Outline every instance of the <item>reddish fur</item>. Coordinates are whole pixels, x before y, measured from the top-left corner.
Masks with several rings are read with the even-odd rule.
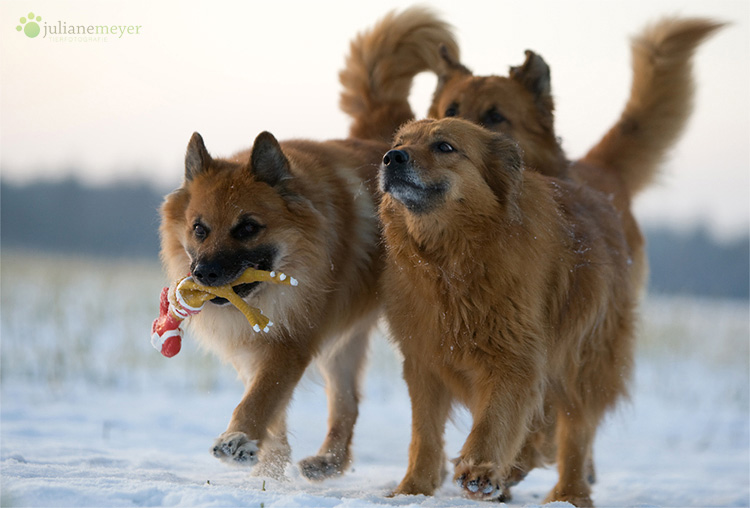
[[[443,44],[458,51],[446,23],[420,19],[427,11],[416,7],[394,15],[353,41],[347,63],[357,71],[340,73],[345,88],[340,104],[356,119],[348,140],[320,142],[301,140],[282,142],[281,147],[294,175],[279,190],[257,180],[247,165],[253,151],[244,151],[229,159],[211,159],[211,165],[168,197],[162,209],[162,258],[170,279],[175,280],[189,272],[189,251],[215,253],[236,246],[228,234],[238,214],[251,212],[266,225],[258,242],[274,243],[282,249],[278,269],[300,280],[296,288],[268,285],[248,298],[276,323],[267,337],[258,337],[236,311],[209,305],[191,323],[202,344],[233,365],[246,385],[246,394],[236,409],[223,436],[228,439],[238,431],[259,443],[261,460],[269,474],[281,475],[290,453],[286,437],[285,408],[301,375],[315,357],[326,381],[329,404],[329,431],[318,455],[301,461],[301,471],[312,480],[342,473],[351,461],[350,445],[357,412],[359,379],[366,355],[368,334],[377,316],[376,286],[381,267],[381,244],[375,208],[379,199],[374,175],[394,131],[413,116],[408,101],[411,79],[420,71],[442,69],[442,60],[430,50],[434,45]],[[199,245],[191,239],[190,228],[198,215],[211,222],[212,229],[223,234]],[[210,155],[203,149],[190,154],[186,162],[194,165]],[[405,52],[390,60],[396,46]],[[376,86],[371,94],[368,85]]]
[[[494,130],[513,137],[522,148],[527,167],[549,176],[564,176],[567,170],[568,162],[558,142],[553,123],[553,107],[551,99],[540,105],[536,102],[532,93],[516,80],[497,76],[476,77],[459,69],[452,72],[436,92],[428,114],[432,118],[443,118],[447,109],[455,102],[460,103],[459,116],[481,124],[481,114],[496,106],[509,121],[498,125]]]
[[[409,469],[396,494],[431,494],[440,485],[443,465],[443,427],[453,400],[468,406],[475,423],[456,463],[455,476],[506,487],[549,459],[556,445],[561,480],[548,499],[570,501],[578,505],[591,504],[585,472],[591,469],[591,449],[595,430],[605,411],[624,395],[632,364],[634,308],[640,284],[643,253],[640,242],[628,243],[634,224],[627,209],[618,209],[608,196],[585,187],[522,170],[517,147],[505,138],[460,119],[414,122],[400,129],[394,144],[409,154],[426,182],[449,180],[451,188],[444,204],[428,214],[413,214],[389,194],[384,195],[380,209],[388,255],[382,286],[386,314],[394,338],[404,356],[404,374],[412,397],[413,419]],[[435,142],[448,140],[461,154],[449,158],[434,151]]]
[[[265,285],[248,300],[276,322],[268,335],[257,335],[234,308],[209,305],[191,320],[190,326],[203,345],[234,366],[246,386],[246,394],[234,412],[224,436],[239,432],[258,442],[266,473],[280,475],[289,457],[284,415],[293,390],[308,365],[316,356],[326,377],[331,405],[328,436],[319,453],[301,464],[315,478],[341,473],[351,461],[350,443],[357,414],[358,385],[367,345],[367,336],[378,314],[374,290],[381,265],[375,209],[378,197],[374,182],[375,170],[384,148],[380,143],[350,140],[325,142],[291,141],[281,144],[294,177],[284,183],[283,192],[257,180],[248,165],[250,152],[242,152],[230,160],[212,159],[210,167],[167,197],[162,210],[162,256],[168,276],[174,280],[190,272],[190,251],[196,256],[233,249],[237,243],[228,233],[240,214],[251,213],[266,226],[253,243],[278,245],[281,253],[274,269],[298,278],[299,287]],[[192,224],[199,215],[215,232],[203,243],[196,242],[191,233]]]

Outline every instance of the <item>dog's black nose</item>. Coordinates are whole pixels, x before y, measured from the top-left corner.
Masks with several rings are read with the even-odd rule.
[[[219,263],[214,263],[204,262],[196,265],[192,271],[193,277],[201,284],[207,286],[214,286],[224,284],[224,271],[222,267]]]
[[[388,167],[393,165],[394,166],[400,165],[404,164],[409,161],[409,157],[408,153],[402,150],[395,150],[395,149],[387,152],[383,158],[383,164]]]

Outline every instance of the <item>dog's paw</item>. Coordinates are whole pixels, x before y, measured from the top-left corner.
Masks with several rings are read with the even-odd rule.
[[[556,485],[546,498],[544,502],[545,504],[555,502],[567,502],[578,508],[586,508],[594,506],[590,495],[590,489],[588,484],[582,484],[577,487],[569,485]]]
[[[331,452],[323,455],[313,456],[304,459],[299,462],[299,469],[302,475],[309,480],[314,481],[320,481],[335,476],[342,475],[346,467],[346,461]]]
[[[239,432],[223,433],[219,438],[216,439],[211,449],[213,456],[225,462],[240,466],[253,467],[258,461],[258,453],[259,449],[255,440],[250,440],[245,433]]]
[[[473,464],[472,462],[464,460],[458,460],[455,469],[454,480],[458,487],[462,489],[469,498],[477,500],[499,500],[510,493],[505,491],[505,486],[499,468],[495,465],[491,463]]]

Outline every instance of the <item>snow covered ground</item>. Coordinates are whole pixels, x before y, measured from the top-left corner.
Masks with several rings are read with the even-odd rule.
[[[374,340],[354,447],[356,455],[353,470],[341,478],[311,485],[291,466],[284,482],[250,476],[246,471],[224,466],[209,455],[208,447],[224,427],[243,390],[232,371],[197,350],[189,339],[178,356],[167,360],[150,347],[148,334],[162,280],[158,267],[148,264],[109,264],[102,262],[2,254],[0,437],[0,506],[236,506],[259,507],[459,507],[482,506],[461,497],[457,488],[448,481],[435,497],[385,497],[405,473],[410,420],[408,398],[397,358],[382,336]],[[610,416],[600,432],[595,451],[599,480],[592,493],[598,506],[750,506],[750,331],[748,303],[652,297],[645,300],[636,380],[632,400]],[[326,408],[322,385],[312,371],[296,391],[289,418],[295,461],[315,452],[325,434]],[[511,506],[537,506],[555,482],[556,472],[552,469],[535,471],[515,489]],[[459,411],[447,431],[447,452],[455,457],[471,424],[466,414]]]

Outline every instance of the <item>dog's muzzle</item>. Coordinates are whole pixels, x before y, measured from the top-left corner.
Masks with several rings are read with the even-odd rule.
[[[447,184],[441,182],[429,183],[423,181],[408,152],[394,149],[387,152],[384,156],[380,171],[380,183],[382,191],[390,194],[404,205],[411,212],[415,214],[422,214],[428,212],[443,201],[447,188]]]

